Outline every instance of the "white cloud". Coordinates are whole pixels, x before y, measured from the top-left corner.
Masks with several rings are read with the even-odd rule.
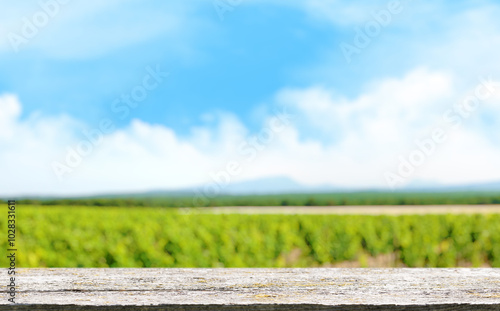
[[[139,120],[133,120],[127,128],[105,135],[103,141],[94,144],[92,152],[82,157],[81,163],[74,168],[67,165],[68,148],[78,151],[78,144],[92,140],[82,135],[82,128],[93,132],[97,129],[65,116],[55,117],[46,117],[35,114],[24,120],[20,119],[21,105],[16,95],[0,95],[0,160],[2,172],[8,177],[0,182],[0,195],[45,194],[81,194],[109,192],[137,191],[155,189],[176,189],[209,182],[209,173],[223,167],[234,152],[234,146],[245,139],[244,128],[235,117],[227,114],[218,116],[219,124],[215,129],[202,128],[197,130],[207,133],[206,141],[200,141],[195,133],[192,137],[182,139],[170,129],[164,126],[149,124]],[[60,182],[51,165],[54,161],[71,168],[72,172],[64,175]]]
[[[421,176],[427,179],[436,180],[444,184],[456,185],[465,184],[471,184],[477,182],[500,181],[500,166],[496,165],[500,156],[500,147],[486,137],[481,131],[465,126],[464,128],[451,132],[449,141],[441,147],[441,150],[429,161],[428,165],[422,168]]]
[[[371,141],[393,143],[403,135],[410,136],[424,129],[430,124],[432,125],[452,99],[452,81],[449,75],[442,73],[432,73],[425,69],[418,69],[411,72],[401,79],[386,79],[369,86],[364,93],[352,100],[333,95],[328,89],[314,87],[303,90],[285,90],[278,95],[279,100],[299,110],[311,125],[319,131],[325,131],[333,135],[340,135],[345,138],[351,135],[359,135]]]
[[[442,128],[450,137],[449,141],[437,147],[436,152],[427,158],[423,166],[419,167],[407,181],[418,179],[427,180],[451,184],[500,180],[500,169],[491,168],[494,159],[500,157],[500,149],[493,140],[489,139],[487,131],[481,122],[476,122],[482,113],[498,107],[499,91],[487,101],[481,103],[480,107],[467,118],[462,120],[462,128],[456,130],[443,119],[443,114],[472,93],[476,85],[472,85],[469,90],[461,92],[454,87],[454,81],[448,74],[419,69],[409,73],[401,79],[386,79],[369,86],[363,94],[354,99],[349,100],[320,87],[313,87],[305,89],[287,89],[278,94],[278,100],[284,104],[294,108],[296,114],[302,116],[306,128],[313,129],[301,134],[305,137],[301,139],[298,130],[290,130],[282,145],[270,155],[268,161],[264,157],[259,161],[263,168],[261,172],[272,171],[278,175],[291,175],[297,180],[310,184],[329,183],[347,187],[387,187],[384,172],[389,171],[396,172],[399,164],[399,156],[407,157],[417,147],[414,141],[429,138],[435,128]],[[334,137],[333,143],[325,144],[314,140],[320,132]],[[500,117],[498,113],[489,115],[498,121]]]
[[[191,4],[181,4],[157,2],[153,4],[138,3],[133,1],[125,2],[116,0],[101,2],[91,1],[87,2],[75,1],[44,0],[40,1],[28,1],[22,4],[18,3],[12,4],[2,3],[0,35],[0,51],[14,51],[28,49],[33,49],[49,56],[61,59],[68,58],[86,58],[98,56],[111,52],[117,49],[159,38],[166,40],[171,40],[170,50],[190,54],[187,39],[193,35],[193,29],[197,28],[202,21],[190,21],[188,16],[193,14],[195,6]],[[46,21],[36,22],[36,14],[48,17]],[[13,41],[12,34],[25,39]],[[34,35],[26,35],[26,28]]]
[[[431,180],[449,184],[500,180],[500,167],[493,165],[500,156],[500,149],[481,121],[482,113],[488,113],[495,127],[499,124],[498,93],[462,122],[462,126],[456,131],[443,122],[442,115],[461,99],[473,93],[475,85],[461,93],[455,87],[454,79],[446,73],[417,69],[398,79],[390,78],[365,86],[363,94],[353,99],[348,99],[330,90],[318,86],[302,89],[284,89],[276,94],[276,104],[289,108],[294,116],[291,125],[275,135],[271,141],[256,153],[255,159],[242,155],[240,148],[243,142],[250,142],[252,135],[236,117],[229,114],[213,115],[211,120],[216,120],[217,127],[192,128],[192,136],[182,137],[167,127],[134,120],[127,127],[108,134],[74,170],[59,181],[51,166],[53,160],[64,164],[68,146],[75,150],[82,138],[81,128],[90,128],[67,116],[51,117],[36,115],[21,118],[21,105],[14,95],[0,95],[0,165],[5,177],[0,183],[0,195],[43,194],[82,194],[183,188],[211,182],[210,174],[223,170],[229,161],[238,160],[243,172],[234,177],[233,181],[284,175],[307,185],[326,184],[355,188],[374,187],[386,187],[384,172],[397,169],[399,156],[406,156],[415,148],[414,139],[426,139],[434,128],[443,127],[451,137],[408,179]],[[336,138],[332,140],[319,140],[317,133]],[[271,115],[263,124],[263,129],[269,128]]]
[[[13,121],[19,117],[21,113],[21,107],[18,102],[17,96],[10,94],[5,94],[1,99],[0,104],[2,109],[0,109],[0,139],[12,139],[15,131],[13,127],[15,125]]]

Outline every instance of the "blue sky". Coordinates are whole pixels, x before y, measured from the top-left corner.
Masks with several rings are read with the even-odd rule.
[[[494,163],[500,154],[498,131],[500,119],[499,99],[500,5],[494,1],[338,1],[252,0],[230,1],[82,1],[42,0],[17,3],[2,1],[0,36],[0,167],[14,182],[1,181],[0,195],[41,194],[83,194],[184,188],[210,183],[217,185],[220,192],[228,182],[283,176],[305,185],[329,185],[353,189],[402,187],[413,182],[452,184],[500,181],[500,167]],[[110,120],[114,128],[95,143],[83,133],[100,129],[101,120]],[[270,127],[278,110],[294,116],[282,131]],[[454,107],[474,100],[474,92],[481,84],[487,95],[461,114]],[[124,116],[112,108],[125,107],[125,102],[115,103],[125,95],[142,97]],[[152,69],[164,73],[164,77],[148,90],[143,87]],[[428,150],[414,141],[424,142],[432,138],[436,129],[444,132],[447,141],[430,143]],[[252,147],[256,156],[242,145],[256,137],[262,148]],[[241,169],[232,175],[226,168],[230,162],[237,162]],[[67,160],[72,151],[77,151],[75,163]],[[89,154],[82,151],[87,140],[91,145]],[[263,138],[271,128],[273,139]],[[345,46],[356,52],[346,54]]]

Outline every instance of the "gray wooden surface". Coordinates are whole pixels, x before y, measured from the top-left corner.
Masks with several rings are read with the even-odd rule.
[[[500,269],[335,269],[329,268],[301,269],[113,269],[19,269],[16,278],[18,285],[15,305],[8,304],[5,280],[1,286],[3,298],[0,302],[0,310],[500,310]]]

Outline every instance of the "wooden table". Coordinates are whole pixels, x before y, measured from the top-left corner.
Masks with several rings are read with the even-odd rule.
[[[296,310],[500,310],[500,269],[470,269],[466,268],[448,269],[343,269],[327,268],[293,269],[126,269],[119,268],[111,269],[58,269],[18,269],[16,276],[16,304],[9,304],[6,282],[2,282],[3,297],[0,303],[0,310],[285,310],[289,311]]]

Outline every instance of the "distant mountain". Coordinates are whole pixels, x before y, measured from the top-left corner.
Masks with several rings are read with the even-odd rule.
[[[391,189],[377,188],[371,188],[359,189],[347,188],[330,185],[320,185],[310,186],[299,183],[290,178],[282,176],[263,178],[250,180],[239,182],[233,182],[225,186],[219,188],[219,194],[236,195],[259,195],[272,194],[311,193],[360,192],[391,192]],[[394,192],[491,192],[500,191],[500,181],[496,182],[485,183],[464,185],[444,185],[433,181],[417,180],[409,183],[403,187],[394,189]],[[173,190],[157,190],[134,193],[121,193],[96,195],[90,197],[134,197],[138,198],[151,197],[180,196],[192,196],[203,191],[206,185],[199,185],[199,186]]]
[[[405,191],[414,192],[441,192],[443,188],[447,187],[446,186],[437,182],[432,181],[420,180],[412,180],[412,181],[405,185],[401,187],[396,187],[395,191],[398,192],[407,192]]]
[[[341,190],[330,185],[311,186],[307,186],[297,182],[287,177],[268,177],[270,178],[265,178],[242,181],[243,182],[233,182],[219,187],[220,194],[236,195],[269,194],[298,193],[329,192],[337,192]],[[136,195],[140,196],[147,196],[184,195],[192,195],[203,190],[206,185],[200,185],[200,186],[173,191],[152,191]]]
[[[334,187],[326,185],[318,186],[306,186],[295,181],[287,177],[271,177],[269,178],[258,179],[234,183],[232,183],[222,189],[222,192],[226,194],[269,194],[292,193],[326,192],[340,191]]]
[[[287,177],[270,177],[268,178],[257,179],[238,182],[234,182],[220,188],[219,194],[224,195],[252,195],[306,193],[364,192],[391,192],[391,190],[379,188],[361,189],[356,189],[337,187],[330,185],[326,185],[306,186]],[[464,185],[445,185],[433,182],[417,180],[395,190],[395,192],[480,192],[500,192],[500,181],[494,182]],[[77,199],[90,198],[154,198],[180,196],[192,196],[203,191],[205,184],[200,186],[173,190],[156,190],[143,192],[129,193],[107,193],[92,195],[66,196],[63,197]],[[31,196],[27,195],[19,198],[44,199],[55,199],[62,198],[63,196]]]
[[[500,181],[496,182],[482,183],[465,185],[444,187],[445,189],[449,189],[455,191],[477,191],[481,192],[486,191],[500,191]]]
[[[482,183],[473,184],[453,185],[444,185],[436,182],[432,182],[427,181],[417,180],[418,181],[413,181],[401,188],[398,188],[397,191],[425,192],[489,192],[500,191],[500,181],[496,182]]]

